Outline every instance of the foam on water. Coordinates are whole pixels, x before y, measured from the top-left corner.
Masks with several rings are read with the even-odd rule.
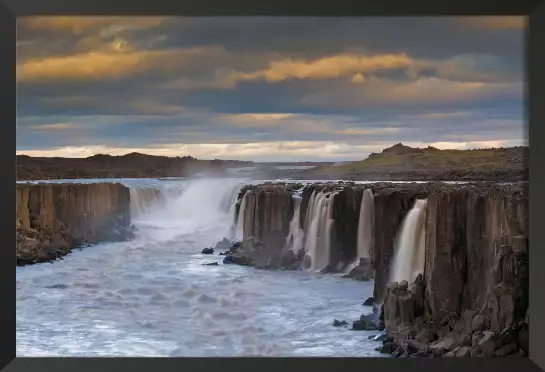
[[[124,183],[132,187],[158,187],[168,202],[151,208],[133,221],[138,230],[137,237],[132,241],[100,244],[72,252],[61,261],[17,268],[17,356],[243,356],[247,355],[296,356],[379,356],[374,350],[376,343],[368,340],[369,332],[354,332],[332,326],[333,318],[355,320],[362,314],[361,301],[372,293],[372,282],[362,283],[306,271],[286,272],[266,271],[233,265],[221,265],[221,255],[204,256],[200,253],[203,247],[213,245],[228,233],[233,221],[232,207],[238,190],[245,182],[238,180],[131,180]],[[212,261],[220,261],[220,266],[203,266]]]

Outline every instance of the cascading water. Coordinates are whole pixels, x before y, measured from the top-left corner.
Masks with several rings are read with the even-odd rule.
[[[317,194],[313,193],[309,207],[309,212],[308,216],[309,226],[305,241],[305,247],[307,254],[310,252],[312,270],[321,270],[329,264],[330,251],[331,247],[331,233],[333,225],[332,212],[334,193],[325,194],[323,191]]]
[[[211,228],[213,225],[214,236],[210,244],[228,235],[232,224],[232,200],[236,196],[242,185],[239,181],[229,181],[217,179],[195,179],[185,183],[182,187],[170,187],[168,191],[163,189],[165,202],[151,207],[148,212],[140,216],[135,222],[141,236],[143,233],[153,235],[155,239],[167,240],[179,235]]]
[[[370,257],[370,252],[372,240],[372,232],[374,213],[374,196],[371,189],[364,190],[361,204],[358,225],[357,250],[358,258],[365,258]]]
[[[247,200],[247,197],[248,193],[245,193],[241,200],[239,210],[235,227],[234,239],[239,242],[243,240],[244,224],[244,218]]]
[[[304,239],[304,233],[301,227],[300,220],[300,208],[302,199],[301,196],[295,194],[292,196],[294,204],[294,214],[290,223],[290,228],[288,236],[286,240],[286,244],[287,248],[293,251],[296,256],[302,247],[303,249]]]
[[[373,230],[372,232],[374,216],[374,196],[371,189],[366,189],[363,193],[362,200],[360,206],[360,210],[358,222],[357,239],[357,257],[352,263],[345,268],[344,273],[349,273],[353,269],[360,264],[360,258],[369,258],[373,237]]]
[[[404,280],[412,283],[420,273],[424,273],[425,259],[425,224],[427,199],[416,200],[413,207],[407,215],[404,220],[401,228],[395,255],[393,263],[391,277],[390,281],[400,282]]]
[[[130,187],[130,208],[131,218],[136,218],[146,213],[161,200],[162,195],[160,190],[156,188],[149,187],[143,188],[136,188]]]

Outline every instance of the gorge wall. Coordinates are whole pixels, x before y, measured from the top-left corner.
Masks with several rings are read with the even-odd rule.
[[[84,184],[68,184],[16,184],[16,246],[17,264],[22,265],[53,260],[66,254],[74,248],[83,244],[90,244],[106,241],[119,241],[132,237],[132,231],[130,223],[130,189],[120,184],[108,183]]]
[[[370,265],[374,276],[374,303],[383,304],[383,321],[401,355],[419,352],[424,355],[437,354],[500,356],[521,349],[527,351],[528,307],[528,191],[527,183],[507,184],[481,183],[458,185],[440,183],[408,184],[383,183],[360,185],[345,182],[307,185],[281,184],[252,186],[247,188],[248,197],[244,212],[244,249],[237,252],[239,263],[261,267],[290,269],[309,268],[308,260],[318,253],[310,244],[328,248],[326,266],[317,268],[324,272],[343,272],[355,260],[357,270],[357,227],[363,191],[370,188],[374,195],[372,228],[373,236],[370,257],[360,260],[359,266]],[[401,225],[417,199],[426,199],[424,272],[413,282],[389,283]],[[299,252],[291,252],[285,240],[293,217],[292,199],[295,192],[301,196],[300,221],[306,240]],[[322,232],[312,241],[308,236],[314,234],[312,214]],[[328,196],[318,198],[319,193]]]

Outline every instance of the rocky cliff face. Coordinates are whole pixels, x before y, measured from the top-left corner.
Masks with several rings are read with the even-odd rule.
[[[528,252],[527,187],[482,185],[465,187],[453,186],[437,186],[431,188],[428,200],[426,228],[426,260],[424,277],[409,288],[407,284],[389,284],[384,304],[385,323],[389,333],[400,348],[398,354],[420,353],[424,355],[499,356],[528,351]]]
[[[16,212],[17,264],[22,265],[51,260],[66,254],[74,247],[87,243],[95,243],[103,241],[117,241],[129,238],[132,234],[130,227],[130,193],[128,188],[120,184],[99,183],[101,184],[16,184],[16,191],[17,214]]]
[[[291,188],[284,185],[265,184],[267,185],[248,186],[240,193],[239,198],[246,197],[246,208],[236,213],[244,213],[243,232],[244,239],[241,248],[233,257],[235,262],[240,264],[263,267],[279,267],[291,219],[293,215],[293,204]]]
[[[334,198],[332,216],[334,220],[331,238],[331,249],[327,271],[339,271],[357,256],[357,228],[362,195],[365,188],[372,188],[374,195],[373,243],[370,262],[374,271],[374,301],[383,304],[383,315],[385,326],[393,343],[388,349],[399,355],[405,354],[461,356],[498,356],[527,351],[528,337],[528,226],[527,184],[504,185],[489,183],[479,183],[464,185],[448,185],[440,183],[416,184],[397,184],[383,183],[368,185],[330,183],[307,185],[302,192],[301,213],[302,228],[308,234],[309,203],[313,193],[326,192]],[[244,262],[266,262],[268,267],[301,268],[305,254],[289,254],[283,249],[293,211],[289,185],[263,185],[250,189],[244,233],[246,248]],[[417,199],[427,198],[425,230],[425,270],[414,283],[388,283],[400,228],[404,219]],[[257,252],[248,258],[248,251]]]

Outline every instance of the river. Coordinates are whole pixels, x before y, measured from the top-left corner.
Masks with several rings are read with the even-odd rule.
[[[372,294],[372,282],[358,282],[335,275],[325,275],[310,271],[268,271],[221,263],[222,256],[200,254],[204,247],[211,246],[229,234],[233,221],[232,203],[238,189],[245,181],[232,179],[169,180],[142,179],[138,180],[86,180],[70,182],[94,182],[117,181],[135,189],[147,187],[159,188],[166,197],[166,202],[153,206],[132,221],[138,229],[137,238],[127,242],[98,244],[81,250],[77,249],[60,261],[17,268],[17,305],[16,312],[17,356],[327,356],[381,356],[374,350],[379,344],[367,338],[377,332],[353,331],[348,328],[331,326],[334,319],[352,321],[371,309],[362,306],[362,302]],[[211,262],[219,262],[219,266],[205,266]]]

